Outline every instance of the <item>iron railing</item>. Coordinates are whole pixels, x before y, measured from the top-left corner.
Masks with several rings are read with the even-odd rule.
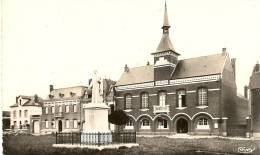
[[[97,146],[104,145],[120,143],[136,143],[136,132],[114,132],[104,133],[100,132],[94,133],[85,133],[81,132],[65,133],[57,133],[56,131],[56,144],[70,144],[75,145],[73,144],[88,145],[99,145]]]

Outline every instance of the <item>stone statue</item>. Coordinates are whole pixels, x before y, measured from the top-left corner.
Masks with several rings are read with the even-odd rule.
[[[95,69],[94,74],[92,78],[92,80],[89,86],[90,89],[92,86],[92,103],[103,103],[103,79],[101,79],[101,78],[97,76],[97,72]]]

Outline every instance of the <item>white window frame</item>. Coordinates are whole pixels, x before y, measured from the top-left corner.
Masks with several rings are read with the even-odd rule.
[[[49,111],[48,110],[48,106],[46,106],[45,108],[45,112],[47,115]]]
[[[65,126],[67,129],[70,128],[70,120],[66,119],[68,120],[65,120]]]
[[[150,129],[150,121],[147,119],[143,119],[141,122],[141,129]],[[148,121],[148,125],[147,122],[146,121]]]
[[[125,96],[125,109],[131,109],[132,107],[132,95],[128,94]]]
[[[165,106],[166,104],[166,92],[164,91],[160,92],[159,93],[159,105],[161,106]]]
[[[75,118],[73,121],[73,128],[78,128],[78,122]]]
[[[73,104],[73,112],[77,112],[77,104]]]
[[[156,128],[160,129],[169,129],[169,124],[167,120],[163,118],[159,118],[161,119],[158,119],[158,127]],[[164,124],[165,125],[166,122],[167,127],[165,128]]]
[[[142,93],[141,96],[141,108],[145,109],[148,108],[148,104],[149,100],[148,95],[149,97],[148,93]]]
[[[52,114],[55,113],[55,106],[52,106],[51,108],[51,112]]]
[[[132,120],[129,120],[125,126],[125,130],[126,129],[130,130],[131,128],[131,130],[134,129],[133,122]]]
[[[177,92],[178,96],[178,108],[182,108],[187,106],[183,106],[182,103],[183,102],[182,99],[183,99],[182,96],[186,96],[186,94],[185,90],[180,90]],[[186,101],[185,100],[185,102],[186,102]]]
[[[198,105],[201,106],[207,106],[208,96],[207,88],[199,88],[198,91]]]
[[[209,122],[207,118],[203,117],[199,118],[199,119],[197,123],[197,129],[201,129],[206,130],[210,129],[209,124]]]
[[[45,120],[45,128],[48,129],[49,127],[49,121],[47,120]]]
[[[69,113],[69,105],[65,105],[65,113]]]

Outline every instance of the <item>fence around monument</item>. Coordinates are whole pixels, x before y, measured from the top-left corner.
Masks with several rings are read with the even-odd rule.
[[[119,132],[101,133],[103,132],[91,133],[76,132],[68,133],[57,133],[56,131],[56,144],[66,144],[77,145],[75,144],[84,145],[99,145],[97,146],[104,145],[114,144],[123,143],[136,143],[136,132]]]

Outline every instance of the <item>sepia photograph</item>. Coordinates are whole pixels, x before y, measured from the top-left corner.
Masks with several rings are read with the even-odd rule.
[[[1,119],[1,141],[0,154],[7,155],[244,155],[260,155],[260,0],[115,0],[1,0],[1,87],[0,91]]]

